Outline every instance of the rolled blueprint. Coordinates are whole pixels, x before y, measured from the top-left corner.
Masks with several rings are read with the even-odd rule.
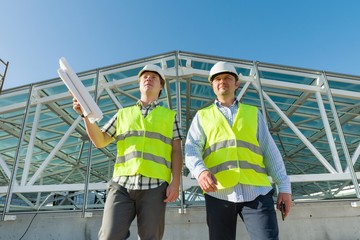
[[[86,88],[76,74],[69,65],[64,57],[59,59],[60,67],[57,72],[69,90],[78,101],[80,104],[82,109],[83,115],[87,117],[91,123],[101,120],[103,116],[102,112]]]

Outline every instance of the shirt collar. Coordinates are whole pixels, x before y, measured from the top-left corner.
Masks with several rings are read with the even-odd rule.
[[[235,98],[231,106],[230,107],[230,108],[234,106],[238,106],[239,101]],[[219,102],[216,98],[215,100],[215,105],[218,107],[223,107],[223,106],[220,101]]]
[[[140,99],[136,102],[136,106],[138,106],[141,110],[142,108],[147,109],[153,109],[158,106],[159,106],[159,103],[156,101],[158,100],[156,100],[152,102],[148,105],[146,107],[144,106],[143,105],[141,100]]]

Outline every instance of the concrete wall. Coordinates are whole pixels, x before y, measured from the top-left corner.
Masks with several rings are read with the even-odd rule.
[[[341,201],[306,203],[295,203],[292,209],[290,216],[283,222],[278,214],[280,233],[280,239],[291,240],[325,240],[329,239],[338,240],[360,240],[360,201],[353,201]],[[26,234],[22,239],[35,240],[93,240],[97,239],[97,233],[100,227],[102,214],[102,211],[95,211],[89,214],[91,216],[83,218],[81,213],[77,212],[63,213],[40,213],[36,215]],[[173,208],[168,208],[166,215],[166,223],[164,240],[197,240],[208,239],[207,227],[205,220],[205,211],[204,207],[187,208],[185,214],[179,214],[179,209]],[[0,221],[0,240],[19,240],[29,225],[34,215],[35,214],[20,214],[8,216],[9,221]],[[247,240],[249,239],[243,223],[239,218],[237,235],[237,239]],[[137,231],[135,221],[130,230],[131,234],[130,240],[137,240]],[[350,202],[355,202],[359,207],[352,207]]]

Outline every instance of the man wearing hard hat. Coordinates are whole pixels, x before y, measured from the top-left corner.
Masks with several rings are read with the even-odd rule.
[[[185,159],[186,165],[197,180],[199,185],[204,192],[209,233],[209,240],[235,240],[238,214],[245,224],[251,239],[257,240],[268,239],[278,239],[278,224],[272,196],[274,192],[268,177],[270,176],[279,189],[276,205],[279,210],[282,206],[284,217],[289,214],[291,205],[291,187],[281,155],[267,127],[261,114],[256,107],[239,103],[235,96],[235,92],[239,87],[239,76],[235,68],[232,64],[224,62],[218,62],[210,69],[209,81],[216,96],[214,104],[198,111],[195,116],[189,129],[185,145]]]
[[[131,223],[137,216],[138,235],[140,239],[150,239],[159,240],[163,238],[166,203],[176,201],[178,197],[182,165],[181,134],[175,111],[159,106],[157,100],[165,84],[165,77],[163,71],[159,66],[151,64],[145,66],[138,74],[141,97],[134,106],[120,109],[101,129],[95,124],[91,124],[87,118],[83,117],[87,132],[94,145],[98,148],[105,147],[115,140],[117,145],[117,157],[114,166],[113,178],[109,181],[102,223],[99,235],[99,240],[124,239],[128,237]],[[73,102],[73,109],[83,116],[78,102],[74,97]]]

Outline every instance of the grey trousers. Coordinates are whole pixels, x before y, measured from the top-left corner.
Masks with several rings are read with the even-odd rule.
[[[167,183],[162,184],[160,187],[154,189],[144,190],[129,190],[117,184],[116,182],[110,181],[108,185],[107,196],[104,208],[104,212],[102,221],[102,225],[99,232],[99,240],[120,240],[125,239],[133,220],[137,217],[138,235],[140,240],[161,240],[164,232],[164,228],[166,204],[164,200],[166,196]]]

